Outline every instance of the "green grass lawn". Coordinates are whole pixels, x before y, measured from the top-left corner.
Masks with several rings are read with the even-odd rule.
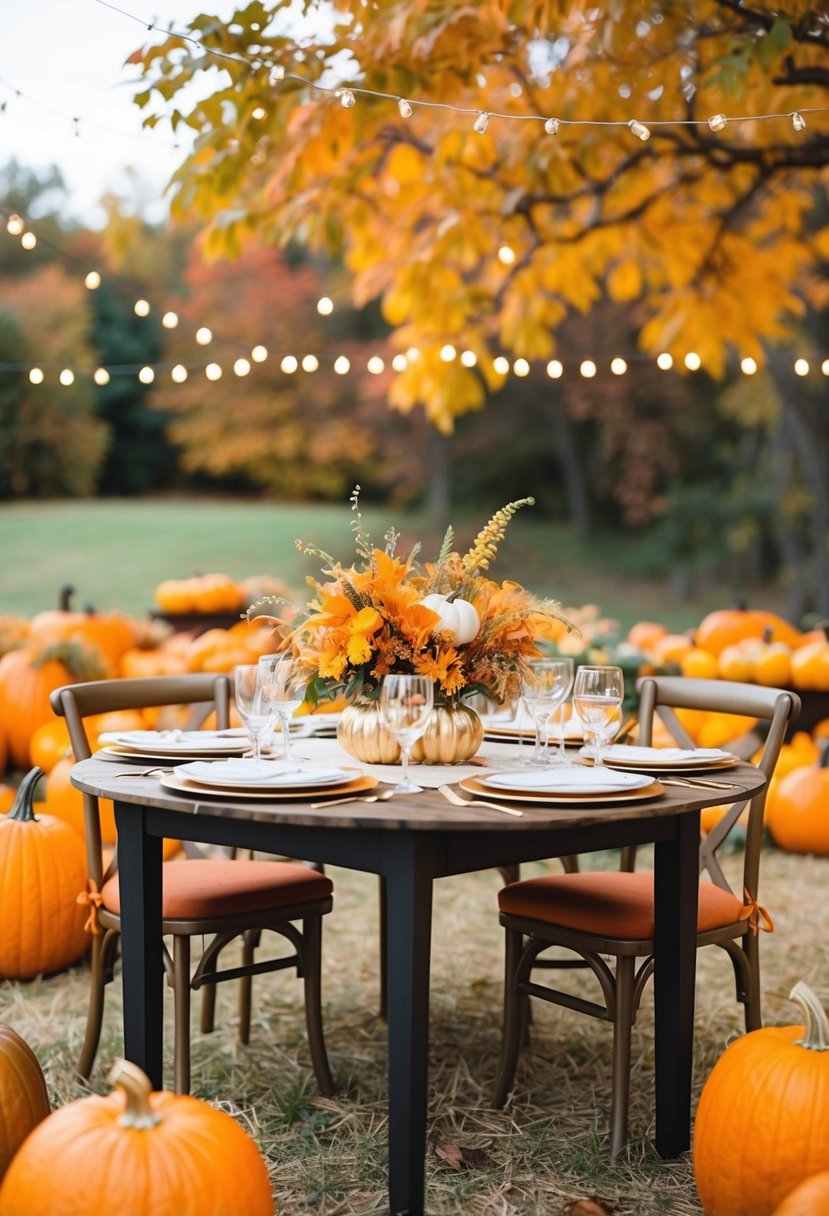
[[[319,573],[317,562],[296,552],[296,538],[313,543],[348,564],[355,558],[349,504],[317,506],[209,498],[79,500],[0,505],[0,613],[31,614],[55,606],[64,583],[76,588],[76,603],[142,615],[153,609],[153,590],[161,580],[214,571],[225,572],[236,578],[265,573],[283,578],[303,596],[304,578]],[[539,594],[555,596],[565,607],[594,603],[626,628],[637,619],[657,619],[675,630],[693,626],[709,608],[729,605],[738,589],[712,588],[692,601],[678,599],[667,576],[664,582],[638,580],[628,572],[636,567],[636,542],[609,535],[581,543],[566,526],[537,519],[529,508],[513,519],[492,570],[493,578],[514,578]],[[363,510],[365,524],[378,545],[391,524],[402,534],[399,550],[405,554],[416,540],[424,541],[420,557],[428,560],[438,553],[443,527],[430,529],[424,518],[385,508]],[[473,517],[453,520],[462,552],[487,517],[502,504],[495,498]],[[753,596],[756,606],[773,606],[770,597]]]

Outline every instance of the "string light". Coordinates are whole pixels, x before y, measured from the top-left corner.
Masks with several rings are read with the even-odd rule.
[[[582,377],[590,379],[595,377],[597,373],[597,366],[594,361],[589,359],[581,362],[579,370]]]
[[[498,250],[498,258],[501,263],[506,266],[514,264],[516,257],[514,250],[509,245],[502,245]]]
[[[208,345],[212,342],[213,336],[212,332],[207,326],[202,326],[196,331],[195,338],[196,342],[200,345]]]
[[[451,344],[445,344],[440,351],[440,359],[444,362],[452,362],[456,356],[456,348]]]
[[[510,369],[509,361],[504,356],[498,356],[493,361],[493,367],[496,373],[502,375],[507,375]]]
[[[176,364],[171,371],[171,377],[175,384],[185,383],[188,378],[188,370],[183,364]]]
[[[728,123],[728,119],[724,113],[718,113],[708,118],[708,127],[714,132],[719,132],[725,129]]]
[[[474,351],[468,349],[461,352],[460,361],[463,366],[467,368],[473,368],[477,363],[477,356]]]
[[[23,233],[25,226],[23,219],[18,214],[13,214],[8,217],[6,227],[9,234],[17,237]]]
[[[685,367],[690,371],[696,371],[700,369],[702,361],[700,356],[695,352],[688,352],[684,358]]]
[[[266,347],[260,344],[253,347],[251,351],[251,359],[257,363],[262,363],[266,361],[268,357],[268,351]]]
[[[343,88],[337,91],[343,108],[353,108],[356,103],[355,93],[349,88]]]
[[[312,373],[318,370],[319,366],[319,360],[315,354],[306,354],[302,360],[302,369],[307,373]]]
[[[148,365],[141,368],[138,374],[139,381],[143,384],[148,385],[154,382],[155,378],[155,370],[150,366]]]
[[[481,111],[478,115],[473,125],[473,130],[477,133],[482,135],[486,133],[488,127],[490,115],[487,112]]]
[[[110,373],[105,367],[99,367],[94,370],[93,377],[94,383],[100,387],[107,385],[110,381]]]
[[[405,371],[408,366],[408,361],[404,353],[397,353],[392,360],[392,366],[393,370],[399,373]]]
[[[559,132],[560,123],[559,118],[551,117],[545,121],[544,126],[545,132],[550,135],[555,135]]]
[[[20,243],[24,250],[29,251],[33,250],[37,244],[37,237],[32,231],[24,231],[20,239]]]
[[[514,361],[513,368],[513,372],[518,378],[523,378],[529,375],[530,369],[530,364],[525,358],[519,358]]]
[[[792,125],[795,132],[802,132],[806,126],[806,122],[801,112],[794,112],[792,115]]]
[[[162,317],[162,324],[165,328],[172,329],[177,327],[179,323],[179,316],[173,311],[166,311]]]
[[[29,372],[29,379],[32,384],[39,385],[44,382],[44,372],[38,367],[32,367]]]
[[[208,380],[213,381],[218,381],[222,376],[222,368],[218,363],[212,362],[205,367],[205,375]]]
[[[794,371],[796,375],[803,377],[809,374],[810,368],[809,362],[804,358],[798,358],[794,364]]]
[[[628,371],[628,366],[625,360],[619,356],[611,360],[610,369],[613,374],[619,376],[623,375]]]
[[[64,368],[59,375],[59,380],[60,384],[66,387],[71,386],[74,382],[75,378],[74,371],[69,368]]]
[[[340,355],[335,361],[333,367],[336,374],[343,375],[348,373],[350,369],[350,362],[347,357]]]
[[[151,309],[151,305],[146,299],[140,298],[134,303],[134,311],[136,315],[143,318],[149,316]]]
[[[657,357],[656,361],[658,369],[665,371],[670,370],[673,366],[673,357],[667,352],[662,352]]]
[[[87,273],[84,279],[84,284],[87,289],[91,290],[95,290],[100,287],[102,281],[100,273],[94,270]]]
[[[317,303],[317,312],[322,316],[330,316],[334,309],[333,301],[328,296],[322,296]]]
[[[744,357],[741,361],[740,365],[742,372],[746,375],[754,375],[757,371],[757,362],[751,357]]]
[[[559,379],[563,374],[563,366],[561,362],[555,359],[548,361],[546,369],[548,376],[552,379]]]
[[[235,374],[240,377],[248,375],[251,369],[251,363],[245,358],[239,358],[234,362],[233,369]]]
[[[401,117],[405,119],[411,118],[413,114],[413,109],[410,103],[406,99],[401,97],[398,101],[398,109]]]
[[[636,119],[632,119],[628,123],[629,128],[633,135],[634,135],[643,142],[645,142],[650,139],[651,133],[650,129],[644,124]]]
[[[286,374],[292,374],[296,372],[299,366],[297,358],[292,355],[287,355],[282,358],[280,365],[281,370]]]
[[[373,375],[378,375],[383,373],[385,369],[385,364],[383,359],[379,356],[371,356],[367,362],[367,371]]]

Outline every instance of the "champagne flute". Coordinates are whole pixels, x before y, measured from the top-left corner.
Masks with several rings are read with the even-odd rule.
[[[534,750],[529,762],[533,765],[546,766],[562,762],[556,757],[551,760],[548,753],[549,730],[551,714],[567,699],[573,683],[574,673],[574,663],[571,657],[530,660],[522,687],[523,700],[535,724],[536,737]]]
[[[290,719],[305,699],[307,676],[289,650],[276,654],[261,656],[258,663],[263,694],[268,703],[272,705],[281,722],[283,741],[281,761],[287,768],[300,770],[301,764],[292,749],[290,741]]]
[[[592,734],[594,741],[594,763],[596,767],[604,767],[604,744],[618,729],[620,710],[624,693],[624,681],[622,669],[614,666],[581,666],[576,673],[574,685],[573,700],[574,710],[582,723],[586,734]]]
[[[386,675],[382,682],[380,698],[380,717],[382,725],[396,738],[400,746],[402,769],[401,778],[393,793],[414,793],[422,791],[422,787],[410,779],[408,769],[411,747],[424,732],[434,706],[434,685],[431,679],[417,675]]]
[[[260,768],[262,739],[272,729],[276,713],[276,706],[264,697],[260,670],[258,664],[245,664],[237,666],[234,670],[234,694],[236,707],[248,733],[252,746],[254,765]]]

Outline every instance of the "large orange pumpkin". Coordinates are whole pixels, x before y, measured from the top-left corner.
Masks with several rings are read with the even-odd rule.
[[[695,1178],[706,1216],[770,1216],[781,1201],[800,1182],[821,1170],[829,1160],[829,1050],[829,1023],[816,997],[804,983],[798,983],[790,994],[803,1008],[807,1026],[767,1027],[748,1033],[731,1043],[715,1065],[702,1090],[696,1118],[693,1147]]]
[[[793,626],[778,615],[769,611],[734,608],[716,610],[703,618],[695,632],[695,640],[697,645],[719,656],[725,647],[749,638],[762,638],[767,634],[769,641],[784,641],[794,649],[802,643],[803,635]]]
[[[788,1195],[774,1212],[774,1216],[829,1216],[829,1171],[824,1171],[801,1183]]]
[[[829,855],[829,742],[823,746],[818,763],[799,767],[785,774],[770,791],[765,814],[765,821],[776,844],[781,848],[790,852]]]
[[[41,647],[74,641],[95,652],[107,676],[116,676],[121,655],[136,643],[136,623],[121,612],[99,613],[91,610],[84,612],[57,609],[43,611],[31,619],[30,626],[31,636]]]
[[[50,1105],[44,1077],[38,1061],[30,1047],[10,1026],[0,1021],[0,1178],[1,1180],[14,1154],[30,1131],[50,1113]]]
[[[33,807],[34,792],[43,770],[34,768],[22,779],[12,811],[0,819],[0,924],[0,978],[29,979],[41,974],[60,970],[77,961],[87,951],[88,939],[84,930],[85,912],[77,903],[77,895],[85,889],[87,874],[83,842],[68,825],[47,814],[35,818]]]
[[[28,768],[31,739],[38,727],[55,718],[48,700],[51,692],[62,685],[86,678],[91,679],[102,676],[103,672],[95,657],[81,647],[65,643],[40,650],[26,647],[7,653],[0,661],[0,733],[5,737],[11,763],[22,770]]]
[[[36,1127],[13,1159],[0,1189],[0,1216],[85,1216],[99,1212],[114,1212],[120,1216],[197,1214],[201,1216],[272,1216],[275,1210],[266,1165],[253,1140],[230,1115],[192,1097],[163,1092],[152,1093],[148,1079],[136,1066],[121,1060],[110,1075],[118,1090],[107,1097],[95,1095],[77,1100],[56,1111]]]
[[[811,641],[796,651],[791,660],[791,681],[796,689],[808,691],[829,691],[829,641],[824,638]]]

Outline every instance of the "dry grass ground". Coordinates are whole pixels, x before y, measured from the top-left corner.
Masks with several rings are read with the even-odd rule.
[[[442,881],[436,891],[431,1012],[430,1137],[433,1144],[481,1150],[474,1168],[455,1169],[432,1148],[429,1155],[427,1209],[432,1216],[557,1216],[577,1197],[597,1196],[618,1216],[698,1216],[691,1158],[662,1162],[652,1149],[652,1024],[650,990],[635,1031],[631,1143],[625,1156],[611,1168],[606,1153],[611,1035],[609,1025],[536,1002],[532,1044],[522,1057],[516,1089],[505,1111],[494,1111],[489,1103],[499,1041],[502,942],[496,911],[497,872],[486,872]],[[271,975],[255,980],[255,1021],[249,1048],[237,1042],[233,984],[220,986],[218,1031],[207,1037],[194,1030],[194,1092],[233,1111],[255,1136],[268,1161],[280,1216],[342,1216],[385,1211],[385,1034],[377,1015],[376,880],[365,875],[335,870],[336,905],[326,924],[324,994],[328,1051],[340,1089],[333,1101],[318,1098],[310,1076],[299,987],[289,975]],[[818,931],[829,860],[797,857],[769,849],[764,855],[761,898],[775,919],[776,932],[762,940],[766,1020],[788,1024],[798,1019],[786,996],[799,977],[820,991],[829,978],[826,935]],[[82,968],[46,980],[0,987],[0,1016],[26,1036],[43,1064],[54,1101],[61,1104],[85,1092],[71,1077],[84,1026],[88,973]],[[721,950],[702,951],[698,971],[695,1097],[727,1041],[742,1029],[728,962]],[[106,1071],[120,1049],[118,983],[108,993],[105,1028],[91,1087],[104,1092]]]

